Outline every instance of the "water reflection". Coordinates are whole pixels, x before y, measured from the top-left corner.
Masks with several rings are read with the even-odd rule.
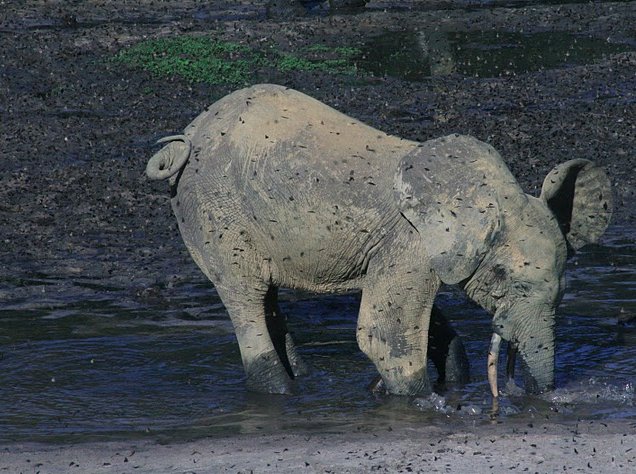
[[[485,355],[490,333],[489,316],[454,290],[447,287],[438,298],[464,339],[472,363],[472,382],[464,387],[450,387],[429,399],[376,397],[366,390],[376,371],[356,347],[355,320],[360,296],[316,296],[287,291],[280,296],[302,354],[311,367],[311,374],[296,381],[296,395],[285,397],[246,393],[238,346],[220,300],[198,272],[148,281],[143,288],[130,289],[130,280],[112,276],[88,278],[77,273],[49,274],[25,262],[22,273],[0,282],[0,292],[5,295],[0,310],[0,440],[60,440],[157,435],[176,437],[298,429],[327,431],[353,425],[362,430],[404,423],[490,423],[492,406],[486,379]],[[581,418],[635,418],[634,395],[636,356],[636,324],[619,324],[620,314],[636,312],[636,240],[633,228],[614,228],[606,236],[603,245],[587,248],[570,263],[568,291],[562,305],[557,328],[557,390],[542,397],[530,397],[510,390],[501,398],[497,419],[524,420],[538,415],[559,421]]]
[[[594,37],[564,32],[517,33],[500,31],[452,32],[432,30],[428,31],[389,32],[374,38],[368,42],[357,66],[377,76],[389,75],[412,81],[418,81],[433,75],[446,75],[457,73],[465,76],[482,77],[498,77],[576,65],[592,64],[609,55],[634,50],[632,45],[625,43],[615,43]]]

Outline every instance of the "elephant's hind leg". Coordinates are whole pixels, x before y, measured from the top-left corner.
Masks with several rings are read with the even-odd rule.
[[[269,333],[276,351],[280,359],[290,376],[296,377],[307,373],[307,368],[298,353],[291,335],[288,330],[286,322],[287,318],[282,312],[278,303],[278,288],[272,285],[268,291],[265,299],[266,311],[266,321]]]
[[[461,339],[455,330],[451,326],[442,312],[437,305],[433,305],[429,329],[429,335],[428,356],[434,364],[438,373],[438,384],[451,383],[455,383],[464,384],[469,382],[469,364],[467,355]]]
[[[243,364],[246,374],[246,384],[248,389],[260,392],[273,393],[292,393],[292,371],[289,358],[285,349],[286,331],[282,331],[283,325],[277,322],[275,312],[272,311],[272,299],[270,286],[261,281],[251,279],[232,285],[225,279],[222,285],[215,286],[230,315],[239,345]]]

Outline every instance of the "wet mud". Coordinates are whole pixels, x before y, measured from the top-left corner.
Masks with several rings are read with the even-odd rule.
[[[295,71],[284,73],[266,68],[256,73],[255,82],[274,82],[300,90],[387,133],[421,141],[452,133],[470,134],[496,147],[526,191],[538,195],[544,175],[558,162],[582,157],[599,163],[608,171],[615,195],[614,240],[627,241],[633,251],[636,220],[636,2],[630,2],[477,8],[462,9],[460,2],[449,2],[450,9],[435,9],[420,2],[370,2],[369,7],[352,14],[318,14],[287,18],[273,17],[264,2],[214,2],[214,6],[197,2],[56,2],[24,1],[3,5],[0,11],[0,318],[1,365],[18,343],[31,341],[28,325],[19,334],[2,326],[27,313],[37,325],[44,314],[51,337],[66,340],[65,331],[85,335],[113,333],[114,350],[128,323],[139,333],[154,319],[176,314],[175,324],[214,326],[215,336],[234,348],[232,367],[240,371],[240,360],[221,306],[208,289],[208,283],[187,254],[170,209],[167,184],[147,181],[144,171],[147,160],[157,150],[156,139],[179,132],[207,106],[238,86],[191,84],[176,77],[162,78],[111,61],[118,51],[145,38],[207,32],[221,39],[251,45],[267,40],[281,50],[292,52],[311,45],[366,47],[381,38],[408,34],[423,59],[430,61],[425,74],[409,74],[420,62],[412,62],[408,72],[367,65],[372,74],[353,75]],[[603,54],[582,55],[578,61],[559,60],[495,73],[467,65],[466,54],[451,54],[460,45],[473,44],[473,51],[488,51],[487,42],[500,31],[512,43],[537,35],[576,38]],[[628,323],[635,311],[633,296],[624,295],[618,305]],[[110,308],[124,308],[126,316],[113,327],[106,323]],[[61,328],[49,321],[66,317],[69,311],[93,316],[67,319]],[[633,399],[633,386],[623,390],[619,381],[609,387]],[[353,334],[341,356],[350,360],[354,349]],[[633,380],[633,371],[620,364],[621,380]],[[184,343],[205,346],[204,337],[184,337]],[[555,395],[566,408],[573,395],[568,391]],[[339,323],[326,330],[325,340],[342,330]],[[629,254],[619,265],[633,264],[633,253]],[[214,382],[197,369],[201,383]],[[622,336],[630,345],[634,334],[628,330]],[[121,377],[144,376],[142,371]],[[289,296],[297,309],[303,305]],[[320,359],[329,352],[316,351]],[[49,374],[37,374],[50,382]]]

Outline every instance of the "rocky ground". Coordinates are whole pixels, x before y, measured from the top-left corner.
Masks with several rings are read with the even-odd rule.
[[[111,61],[119,49],[149,37],[208,31],[225,40],[252,44],[267,40],[284,52],[315,44],[358,46],[379,32],[437,28],[459,31],[565,31],[588,34],[598,38],[636,40],[636,2],[594,3],[507,8],[457,9],[457,2],[445,2],[452,9],[435,9],[427,2],[371,2],[366,12],[355,15],[268,18],[266,2],[124,1],[46,2],[45,1],[0,2],[0,269],[0,277],[7,280],[38,268],[63,275],[84,272],[96,275],[121,275],[133,284],[149,277],[162,280],[162,256],[186,254],[169,207],[167,184],[148,181],[142,173],[159,137],[181,131],[201,110],[237,86],[190,84],[178,78],[158,78]],[[573,158],[588,158],[606,167],[615,192],[615,223],[633,226],[636,216],[636,52],[613,54],[597,63],[498,78],[468,78],[456,75],[431,77],[417,83],[390,77],[356,78],[319,72],[259,71],[258,82],[277,82],[305,92],[342,111],[384,131],[421,141],[454,132],[472,135],[496,146],[525,190],[536,194],[546,173],[558,162]],[[383,447],[379,464],[393,473],[399,468],[385,458],[399,456],[395,449],[438,457],[430,443],[438,442],[435,436],[422,441],[425,451],[405,438]],[[348,453],[341,445],[330,443],[335,458],[315,469],[315,458],[306,469],[336,472],[360,472],[375,465],[370,461],[360,464],[345,462]],[[15,455],[0,462],[0,471],[15,472],[28,466],[16,446]],[[471,461],[502,445],[486,441],[481,448],[472,447]],[[151,472],[190,472],[195,466],[166,467]],[[613,433],[612,450],[627,439],[633,445],[634,439]],[[535,441],[510,437],[507,443],[532,447]],[[320,451],[321,442],[309,448],[297,437],[296,449]],[[447,470],[446,461],[418,466]],[[370,438],[363,441],[371,454],[378,442]],[[239,460],[232,466],[229,460],[225,470],[243,471]],[[267,469],[250,449],[259,472]],[[185,258],[186,271],[197,272],[195,265]],[[555,463],[565,453],[561,448],[552,453]],[[531,468],[540,472],[549,472],[547,465]],[[567,429],[558,438],[570,442]],[[216,472],[210,463],[206,472]],[[398,467],[409,472],[407,463]]]

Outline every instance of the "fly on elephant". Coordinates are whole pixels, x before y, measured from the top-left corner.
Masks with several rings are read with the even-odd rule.
[[[526,390],[537,393],[555,387],[555,312],[565,290],[564,273],[567,256],[586,244],[596,242],[606,229],[612,213],[611,185],[604,171],[589,160],[575,159],[558,165],[546,176],[539,198],[524,193],[498,153],[489,145],[469,136],[452,135],[420,143],[383,133],[302,93],[281,86],[265,84],[236,91],[211,105],[178,135],[163,139],[164,147],[150,159],[146,171],[150,179],[170,179],[172,207],[184,242],[195,262],[214,285],[232,320],[250,390],[284,394],[293,391],[293,380],[305,370],[278,303],[278,289],[284,287],[326,293],[362,290],[357,325],[357,344],[375,365],[387,393],[403,395],[425,394],[431,391],[427,368],[427,353],[444,376],[464,379],[468,366],[460,340],[433,303],[441,283],[459,285],[468,296],[492,314],[493,338],[488,359],[490,388],[497,397],[497,357],[500,341],[505,339],[520,357]]]

